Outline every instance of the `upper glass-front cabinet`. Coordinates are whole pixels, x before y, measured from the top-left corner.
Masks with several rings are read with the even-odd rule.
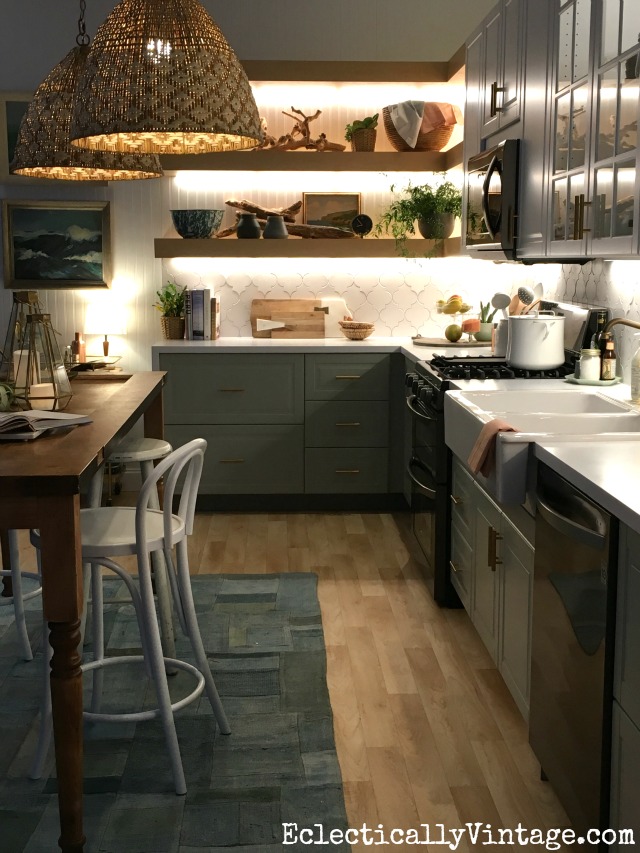
[[[621,257],[638,254],[638,121],[640,106],[640,0],[559,0],[558,11],[554,97],[554,132],[551,157],[552,222],[548,255]]]

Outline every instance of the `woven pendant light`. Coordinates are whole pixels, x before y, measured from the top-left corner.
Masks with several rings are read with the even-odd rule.
[[[71,130],[72,143],[85,148],[111,151],[171,153],[198,153],[254,147],[262,138],[259,115],[245,71],[216,24],[197,0],[121,0],[97,31],[78,88]]]
[[[84,67],[89,49],[88,45],[78,45],[70,51],[60,63],[55,66],[38,88],[21,122],[13,159],[9,167],[11,173],[31,177],[84,181],[93,180],[110,181],[162,177],[163,171],[157,156],[84,150],[71,145],[70,138],[71,117],[77,80]]]

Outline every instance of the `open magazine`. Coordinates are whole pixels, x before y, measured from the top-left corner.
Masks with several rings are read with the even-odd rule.
[[[33,409],[19,412],[0,413],[0,440],[21,439],[34,439],[44,432],[92,422],[90,416],[55,411],[37,410]]]

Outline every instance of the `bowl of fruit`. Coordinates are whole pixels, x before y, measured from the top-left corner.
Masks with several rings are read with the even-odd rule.
[[[446,300],[438,300],[436,304],[437,313],[452,315],[466,313],[473,307],[464,301],[462,297],[456,294],[454,294]]]

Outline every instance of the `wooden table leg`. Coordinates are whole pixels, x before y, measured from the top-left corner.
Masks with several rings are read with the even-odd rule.
[[[82,573],[79,512],[80,506],[79,495],[75,494],[51,499],[42,498],[40,503],[44,511],[41,526],[43,605],[50,632],[49,640],[53,651],[51,663],[51,695],[61,835],[57,843],[64,853],[83,853],[85,841],[83,830],[83,765],[82,688],[81,658],[79,651],[82,604]]]

